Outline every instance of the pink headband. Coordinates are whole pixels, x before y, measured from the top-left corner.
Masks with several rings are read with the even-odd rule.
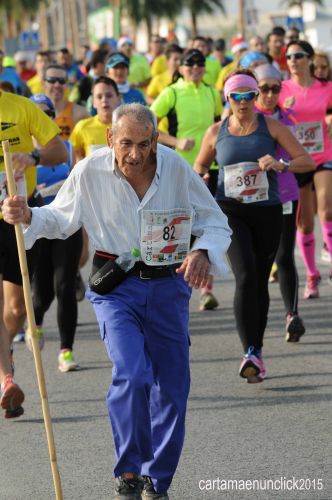
[[[224,88],[224,94],[226,101],[230,92],[234,91],[236,89],[243,87],[247,87],[258,92],[258,85],[256,80],[252,77],[248,75],[239,74],[231,77],[226,81]]]

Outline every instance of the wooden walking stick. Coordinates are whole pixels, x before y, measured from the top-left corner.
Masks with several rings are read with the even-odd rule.
[[[23,288],[28,324],[28,334],[31,338],[39,390],[42,404],[42,408],[48,444],[49,453],[54,484],[56,497],[56,500],[63,500],[60,476],[57,463],[54,438],[46,388],[44,373],[39,345],[36,334],[36,325],[32,300],[25,248],[24,243],[23,231],[20,224],[15,224],[15,230],[18,249],[20,266],[23,282]],[[2,144],[7,180],[8,192],[11,197],[17,195],[16,186],[13,173],[11,155],[9,149],[9,140],[2,141]]]

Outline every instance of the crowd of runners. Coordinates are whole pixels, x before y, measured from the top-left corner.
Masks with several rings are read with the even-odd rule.
[[[320,222],[324,246],[318,249],[324,261],[332,263],[332,78],[329,54],[305,41],[296,28],[275,27],[264,39],[257,35],[248,40],[239,35],[229,41],[196,36],[184,47],[153,34],[147,54],[139,54],[128,36],[103,41],[98,48],[82,47],[82,59],[75,62],[67,47],[56,51],[41,50],[33,55],[21,51],[10,57],[0,51],[0,140],[9,140],[19,195],[27,197],[28,206],[8,202],[3,154],[0,159],[0,259],[0,359],[1,405],[6,419],[22,416],[24,393],[14,380],[14,343],[24,341],[31,350],[25,324],[26,318],[22,285],[13,222],[27,223],[27,252],[39,344],[42,349],[47,335],[42,323],[52,302],[56,299],[60,346],[57,365],[61,373],[80,369],[73,352],[78,313],[77,301],[84,300],[86,286],[79,271],[89,260],[89,248],[94,250],[94,273],[133,247],[139,247],[141,255],[133,268],[135,278],[110,314],[99,291],[88,290],[87,296],[94,306],[108,353],[117,370],[113,374],[113,383],[120,384],[122,345],[114,354],[111,342],[118,342],[111,322],[118,323],[117,314],[130,329],[126,301],[135,287],[140,287],[137,278],[155,278],[170,301],[177,298],[180,330],[186,332],[186,312],[181,319],[181,301],[191,296],[173,279],[174,292],[166,279],[162,288],[160,279],[183,273],[190,287],[200,288],[200,311],[215,309],[222,298],[213,294],[213,277],[225,270],[222,251],[227,251],[228,261],[235,277],[234,318],[244,353],[238,374],[249,383],[263,382],[266,372],[262,351],[269,310],[268,281],[278,281],[285,309],[285,341],[298,343],[306,328],[298,310],[299,282],[294,256],[296,241],[307,273],[303,299],[319,299],[319,282],[325,278],[332,286],[332,273],[323,277],[317,267],[314,226],[315,219]],[[162,381],[160,391],[168,391],[180,407],[179,414],[168,413],[151,388],[152,410],[164,416],[163,429],[171,427],[177,418],[181,421],[173,430],[177,448],[163,478],[157,470],[171,443],[143,437],[145,467],[131,466],[120,441],[134,445],[136,418],[149,425],[148,408],[142,395],[131,401],[131,415],[125,431],[117,416],[130,396],[130,388],[117,397],[108,395],[108,409],[118,438],[116,471],[118,498],[165,498],[181,451],[186,400],[189,389],[189,368],[181,366],[180,354],[173,351],[169,359],[151,358],[166,373],[169,363],[173,363],[173,382]],[[139,225],[145,230],[150,226],[162,230],[165,248],[153,241],[160,265],[149,271],[146,241],[135,234]],[[99,165],[108,165],[115,175],[114,162],[137,194],[136,199],[115,179],[113,187]],[[152,206],[151,222],[144,218],[144,199],[155,194],[149,190],[157,189],[160,200]],[[150,385],[136,367],[121,374]],[[179,395],[169,384],[176,384],[176,375],[187,381]],[[138,179],[132,169],[141,162],[148,170]],[[149,454],[149,444],[161,454],[155,464]],[[161,226],[155,211],[169,209]],[[187,361],[186,336],[178,351]],[[173,166],[191,167],[183,176]],[[104,186],[114,193],[114,201],[108,201]],[[166,180],[159,168],[159,162],[168,167]],[[193,257],[179,266],[187,252]],[[135,223],[138,211],[142,210],[142,221]],[[106,156],[111,146],[115,158]],[[159,349],[151,340],[151,352]],[[126,147],[131,163],[124,159]],[[136,340],[128,338],[133,350]],[[190,206],[196,216],[188,216]],[[35,207],[49,206],[39,212]],[[158,286],[152,293],[158,298]]]

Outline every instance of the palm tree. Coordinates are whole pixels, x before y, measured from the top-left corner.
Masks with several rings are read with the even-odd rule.
[[[198,32],[197,25],[197,16],[202,13],[207,13],[212,14],[216,8],[220,9],[226,15],[226,10],[224,5],[223,0],[183,0],[183,4],[189,8],[191,14],[192,30],[192,36],[196,36]]]
[[[146,24],[149,38],[152,33],[152,22],[153,16],[160,17],[164,16],[173,20],[176,15],[180,13],[182,6],[181,0],[158,0],[158,3],[154,0],[121,0],[121,9],[126,11],[136,27],[143,20]]]

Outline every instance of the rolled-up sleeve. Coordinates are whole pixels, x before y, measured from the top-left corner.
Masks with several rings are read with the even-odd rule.
[[[80,203],[81,197],[78,183],[73,171],[59,191],[55,199],[51,204],[38,208],[32,208],[32,217],[31,224],[24,228],[25,249],[30,249],[38,238],[56,239],[65,239],[76,232],[82,226],[81,205]]]
[[[194,211],[192,233],[196,238],[191,250],[197,250],[202,249],[207,250],[211,266],[211,273],[215,276],[220,276],[228,272],[228,266],[225,260],[225,256],[231,241],[231,236],[232,232],[228,225],[227,218],[218,205],[202,180],[195,172],[193,172],[189,191],[190,195],[190,199]]]

